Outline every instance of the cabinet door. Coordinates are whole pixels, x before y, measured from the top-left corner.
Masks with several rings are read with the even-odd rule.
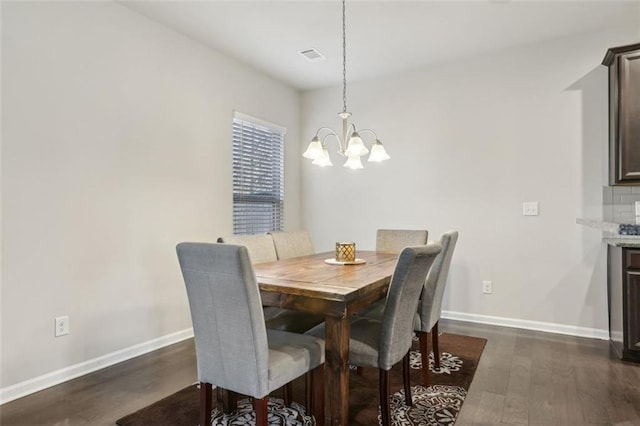
[[[617,59],[618,87],[618,112],[617,117],[611,117],[618,123],[612,123],[616,133],[615,138],[619,149],[618,168],[619,166],[618,177],[620,181],[640,181],[640,50],[619,55]]]
[[[624,303],[625,313],[625,324],[624,347],[625,351],[631,351],[636,353],[636,356],[640,356],[640,271],[628,271],[625,292],[625,299]]]

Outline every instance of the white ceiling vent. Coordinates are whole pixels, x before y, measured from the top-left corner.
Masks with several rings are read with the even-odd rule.
[[[314,48],[311,48],[300,51],[299,53],[303,56],[310,62],[316,62],[321,61],[326,59],[326,57],[316,49]]]

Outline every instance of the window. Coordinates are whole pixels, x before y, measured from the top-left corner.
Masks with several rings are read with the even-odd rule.
[[[284,186],[284,139],[285,129],[275,125],[235,112],[233,122],[233,222],[234,234],[257,234],[272,231],[278,231],[283,229]]]

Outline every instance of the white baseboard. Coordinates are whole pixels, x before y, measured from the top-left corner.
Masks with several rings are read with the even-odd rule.
[[[619,342],[623,342],[623,340],[624,336],[622,331],[615,331],[611,333],[611,340]]]
[[[187,339],[193,337],[193,329],[189,328],[123,349],[80,363],[61,369],[0,389],[0,405],[36,392],[56,385],[78,377],[158,349]]]
[[[481,315],[447,311],[442,311],[442,318],[456,320],[500,326],[525,329],[567,335],[605,340],[609,340],[609,331],[600,329],[589,328],[552,323],[516,319],[501,317]]]

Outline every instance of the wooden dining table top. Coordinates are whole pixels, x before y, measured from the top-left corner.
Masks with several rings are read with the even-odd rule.
[[[379,287],[388,285],[396,264],[397,254],[372,251],[357,251],[357,259],[364,259],[367,263],[352,265],[334,265],[326,263],[324,259],[334,259],[334,252],[328,252],[253,265],[261,291],[346,302],[356,298],[364,291],[369,292]]]

